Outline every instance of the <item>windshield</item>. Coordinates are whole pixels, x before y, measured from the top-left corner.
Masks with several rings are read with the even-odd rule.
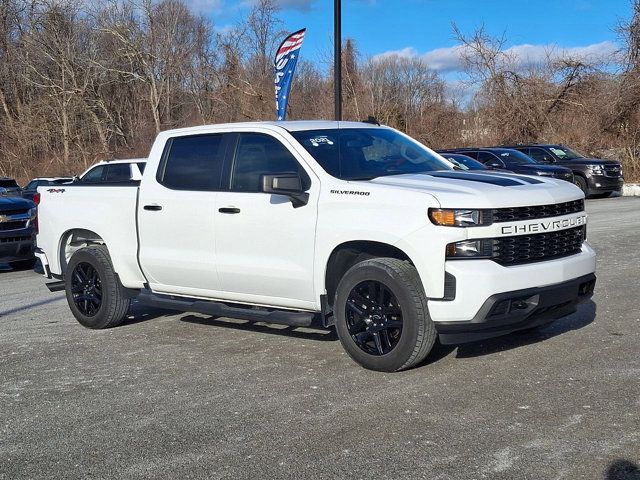
[[[580,158],[584,158],[584,156],[574,151],[569,148],[565,147],[553,146],[548,149],[554,154],[561,160],[571,160]]]
[[[322,167],[325,171],[335,177],[345,180],[364,180],[384,176],[444,170],[452,170],[451,165],[443,161],[419,143],[408,138],[393,130],[384,128],[351,128],[349,129],[332,129],[297,131],[291,133],[304,147]]]
[[[486,168],[483,164],[465,155],[458,155],[442,153],[441,155],[456,166],[463,170],[485,170]]]
[[[0,187],[7,189],[11,189],[18,188],[18,185],[15,180],[9,179],[3,179],[1,180],[0,181]]]
[[[510,150],[508,151],[495,151],[494,153],[498,155],[501,160],[506,164],[533,164],[538,163],[527,155],[519,151],[515,150]]]

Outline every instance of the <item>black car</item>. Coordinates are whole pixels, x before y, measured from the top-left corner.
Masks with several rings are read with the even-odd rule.
[[[478,161],[491,169],[498,169],[507,170],[514,173],[533,175],[555,178],[565,180],[573,183],[574,179],[571,169],[559,166],[541,164],[519,151],[514,149],[504,148],[462,148],[448,151],[466,155]]]
[[[36,205],[32,201],[17,197],[0,197],[0,263],[10,263],[14,266],[23,267],[33,266],[35,260],[34,255],[36,210]]]
[[[66,184],[73,182],[73,177],[56,177],[54,178],[36,178],[30,181],[24,188],[22,192],[22,197],[27,199],[32,200],[35,193],[37,192],[37,188],[41,186],[48,186]]]
[[[624,182],[620,162],[594,158],[589,158],[565,146],[557,144],[530,144],[526,145],[516,145],[507,147],[518,150],[528,155],[538,162],[568,167],[573,171],[576,185],[582,189],[586,196],[600,196],[604,197],[621,190]]]

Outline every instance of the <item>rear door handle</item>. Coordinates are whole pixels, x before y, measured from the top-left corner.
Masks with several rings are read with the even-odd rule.
[[[221,213],[230,214],[235,214],[240,213],[241,210],[239,208],[231,207],[224,207],[217,210]]]
[[[162,206],[158,205],[146,205],[142,208],[144,208],[144,210],[153,211],[158,211],[162,210]]]

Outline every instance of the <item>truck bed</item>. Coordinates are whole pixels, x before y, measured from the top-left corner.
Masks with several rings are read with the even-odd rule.
[[[145,281],[137,260],[138,242],[137,238],[136,211],[138,195],[138,183],[134,182],[129,184],[83,185],[65,185],[57,187],[46,186],[38,188],[41,198],[38,208],[39,224],[39,232],[37,236],[37,246],[48,253],[49,268],[52,274],[61,276],[66,265],[64,252],[75,246],[70,244],[71,232],[76,232],[76,238],[90,237],[98,237],[111,247],[112,261],[123,285],[129,288],[141,288]],[[46,243],[60,241],[57,245]],[[50,253],[57,252],[57,256]]]

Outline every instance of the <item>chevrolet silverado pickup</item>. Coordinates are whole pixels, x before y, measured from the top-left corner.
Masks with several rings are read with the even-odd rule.
[[[160,132],[153,145],[141,180],[94,185],[79,183],[56,189],[40,188],[39,225],[36,255],[41,259],[50,290],[65,290],[70,310],[82,326],[96,329],[116,326],[124,320],[132,298],[144,305],[261,322],[303,326],[334,327],[346,352],[363,367],[382,371],[399,371],[424,360],[436,341],[451,344],[484,339],[541,325],[574,312],[578,303],[591,297],[595,282],[595,253],[586,241],[584,194],[574,185],[562,180],[497,172],[458,172],[442,157],[405,134],[388,127],[356,122],[285,121],[212,125]]]

